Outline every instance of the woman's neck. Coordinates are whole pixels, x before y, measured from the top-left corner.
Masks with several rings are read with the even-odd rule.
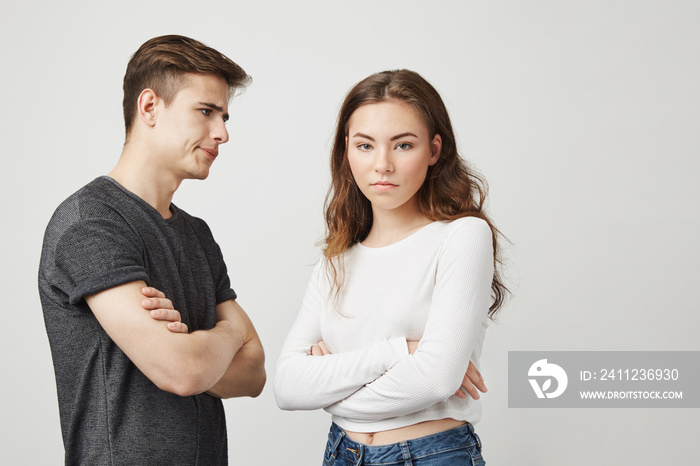
[[[387,246],[395,243],[409,236],[413,233],[433,222],[422,213],[421,213],[416,204],[408,204],[395,209],[385,210],[373,208],[373,221],[372,226],[368,235],[362,243],[364,246],[374,248]]]

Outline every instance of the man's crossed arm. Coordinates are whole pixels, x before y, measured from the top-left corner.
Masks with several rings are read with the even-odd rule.
[[[234,300],[229,300],[217,305],[217,322],[214,328],[187,333],[187,327],[180,322],[180,316],[166,297],[156,289],[146,287],[144,281],[135,281],[106,290],[86,298],[87,303],[106,332],[138,368],[155,384],[163,390],[184,396],[207,392],[217,397],[226,398],[236,396],[256,396],[261,392],[265,382],[264,353],[259,339],[250,319]],[[150,314],[143,309],[151,310]]]

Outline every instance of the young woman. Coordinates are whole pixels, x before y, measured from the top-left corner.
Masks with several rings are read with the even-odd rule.
[[[437,91],[416,72],[401,70],[376,73],[357,84],[348,94],[340,111],[331,160],[332,184],[326,202],[327,233],[323,259],[315,266],[297,319],[284,343],[274,382],[276,400],[281,409],[324,409],[333,415],[323,465],[395,464],[432,465],[483,464],[480,441],[472,428],[482,414],[477,394],[466,396],[462,389],[472,387],[465,373],[471,360],[477,367],[488,319],[501,305],[505,291],[497,272],[497,232],[482,210],[485,193],[481,180],[469,171],[458,154],[448,113]],[[481,387],[479,376],[470,376]]]

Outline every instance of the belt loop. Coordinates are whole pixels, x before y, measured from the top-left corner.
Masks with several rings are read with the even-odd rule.
[[[401,450],[404,462],[404,466],[411,466],[413,465],[412,460],[411,453],[408,446],[408,442],[404,441],[399,443]]]
[[[480,453],[482,450],[482,446],[481,441],[479,436],[474,431],[473,435],[475,439],[477,444],[477,448]]]
[[[481,441],[478,435],[475,431],[473,425],[467,421],[467,425],[469,429],[471,436],[475,439],[478,451],[481,452],[482,450],[482,446]]]
[[[336,439],[335,440],[332,445],[332,450],[331,454],[334,459],[339,448],[338,447],[339,445],[345,436],[346,434],[344,430],[339,428],[337,430],[339,431]]]

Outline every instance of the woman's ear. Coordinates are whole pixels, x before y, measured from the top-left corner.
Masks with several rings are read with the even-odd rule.
[[[144,89],[139,96],[137,100],[137,110],[139,118],[148,126],[154,127],[156,123],[157,115],[156,110],[159,98],[152,89]]]
[[[429,163],[430,166],[434,165],[438,160],[440,156],[442,147],[442,143],[441,136],[436,133],[431,143],[431,155]]]

